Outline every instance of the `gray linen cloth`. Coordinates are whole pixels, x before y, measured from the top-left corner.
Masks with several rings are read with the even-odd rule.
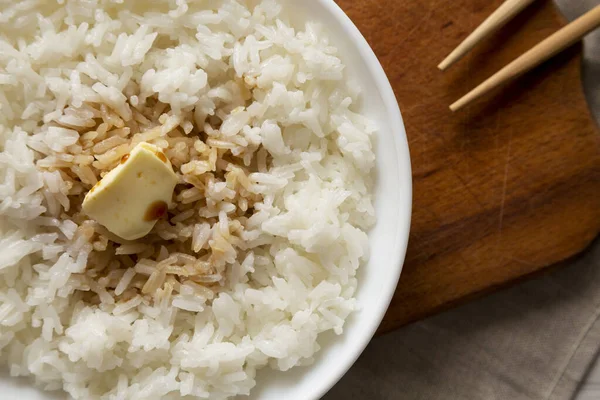
[[[600,347],[600,238],[585,253],[574,260],[536,279],[519,284],[511,288],[373,340],[355,365],[338,384],[325,396],[324,400],[352,399],[459,400],[559,400],[572,399]],[[584,84],[591,107],[600,122],[600,30],[587,37],[585,46]],[[557,0],[562,10],[570,20],[599,4],[600,0]]]

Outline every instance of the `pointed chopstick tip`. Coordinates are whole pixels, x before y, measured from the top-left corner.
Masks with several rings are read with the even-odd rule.
[[[444,71],[447,69],[450,64],[447,60],[446,58],[445,60],[440,63],[437,67],[439,70]]]

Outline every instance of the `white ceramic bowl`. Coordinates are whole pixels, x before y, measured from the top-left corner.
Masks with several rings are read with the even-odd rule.
[[[326,334],[319,337],[319,342],[322,348],[312,366],[295,368],[286,372],[275,372],[267,368],[260,371],[257,378],[258,386],[253,389],[250,399],[263,400],[302,400],[319,399],[341,378],[357,359],[373,336],[383,317],[395,290],[401,272],[409,235],[412,197],[411,166],[405,129],[395,96],[383,69],[367,42],[357,28],[333,0],[309,0],[305,1],[289,1],[296,8],[295,15],[300,19],[308,19],[320,22],[326,27],[334,45],[342,52],[342,57],[352,76],[356,78],[362,88],[364,107],[362,112],[378,123],[379,131],[375,141],[377,161],[376,211],[378,223],[370,233],[371,253],[369,263],[360,270],[357,297],[361,310],[353,314],[346,323],[343,335]],[[43,393],[31,387],[30,381],[16,379],[1,375],[0,380],[1,398],[5,400],[65,399],[65,395]]]

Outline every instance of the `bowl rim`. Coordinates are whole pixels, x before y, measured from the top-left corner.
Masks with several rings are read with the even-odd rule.
[[[345,32],[355,43],[360,55],[376,84],[386,108],[386,113],[392,123],[392,136],[396,149],[399,180],[406,184],[397,186],[406,200],[406,209],[398,209],[399,219],[395,234],[398,245],[395,249],[392,265],[395,269],[390,272],[389,282],[382,290],[379,296],[383,299],[381,308],[373,312],[374,316],[367,323],[366,332],[356,346],[352,349],[352,353],[347,359],[347,364],[339,367],[319,383],[315,384],[309,398],[317,400],[323,396],[345,375],[365,349],[375,334],[388,309],[398,284],[403,267],[407,249],[411,223],[412,207],[412,172],[410,155],[406,131],[399,105],[388,77],[379,60],[363,35],[351,19],[334,0],[317,0],[337,19]]]

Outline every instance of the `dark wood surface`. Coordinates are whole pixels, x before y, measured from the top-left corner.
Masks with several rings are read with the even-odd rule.
[[[540,0],[460,62],[444,73],[437,70],[437,64],[500,4],[502,0],[337,0],[339,4],[364,34],[381,61],[393,85],[405,122],[412,159],[414,186],[413,220],[406,263],[394,298],[379,332],[389,331],[534,273],[580,252],[600,232],[600,134],[589,113],[581,87],[580,70],[580,48],[576,47],[459,113],[451,114],[448,105],[513,59],[561,27],[565,23],[550,1]]]

